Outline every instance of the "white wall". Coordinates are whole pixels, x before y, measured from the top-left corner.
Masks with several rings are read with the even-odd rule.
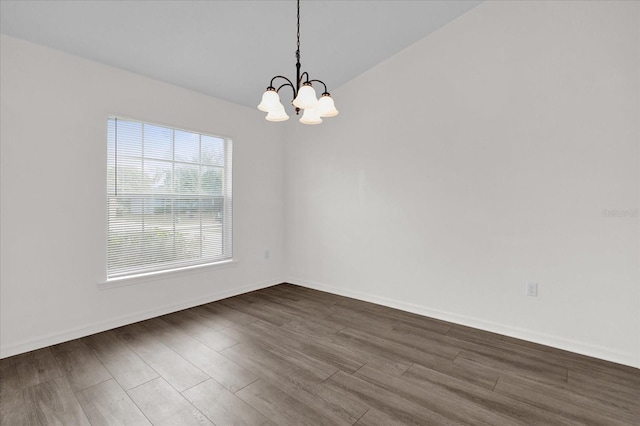
[[[487,2],[332,93],[342,114],[313,128],[298,126],[287,135],[285,192],[287,220],[285,243],[287,281],[351,296],[640,367],[640,232],[638,217],[602,217],[603,209],[639,209],[640,3],[636,2]],[[525,297],[526,281],[539,283],[539,297]]]
[[[232,104],[2,35],[0,49],[1,134],[1,244],[0,317],[1,353],[3,357],[257,288],[283,282],[283,156],[282,127],[270,126],[259,111]],[[99,286],[106,278],[106,121],[110,113],[208,133],[231,136],[234,141],[234,254],[239,263],[224,269],[203,269],[121,287],[104,289]],[[265,248],[270,250],[269,261],[264,258]]]

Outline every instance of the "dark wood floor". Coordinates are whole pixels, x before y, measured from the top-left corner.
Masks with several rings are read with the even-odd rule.
[[[32,352],[1,360],[1,424],[94,425],[359,425],[426,425],[467,424],[471,425],[564,424],[640,425],[640,370],[375,305],[295,286],[283,284]]]

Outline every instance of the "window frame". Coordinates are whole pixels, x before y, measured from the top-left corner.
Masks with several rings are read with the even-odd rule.
[[[145,281],[179,273],[190,273],[199,272],[204,269],[229,267],[237,263],[234,253],[233,223],[234,219],[233,192],[233,137],[196,130],[188,130],[181,127],[133,118],[118,114],[110,114],[107,121],[106,201],[106,261],[105,265],[106,281],[101,284],[108,287],[126,285],[130,282]],[[200,256],[187,260],[177,260],[154,263],[146,263],[146,267],[129,267],[127,271],[114,271],[110,266],[110,238],[112,234],[112,225],[110,200],[119,196],[117,189],[112,191],[111,186],[118,188],[117,168],[123,166],[118,164],[117,141],[111,147],[111,126],[117,126],[118,120],[139,124],[143,130],[141,134],[141,150],[139,158],[144,171],[144,160],[157,161],[156,157],[146,155],[144,151],[144,125],[163,128],[171,131],[171,160],[164,159],[172,168],[171,194],[154,194],[152,190],[135,194],[131,193],[122,197],[136,197],[152,199],[165,196],[174,199],[171,214],[174,222],[173,232],[175,232],[175,219],[179,214],[176,207],[179,199],[187,199],[208,200],[213,206],[216,198],[221,198],[223,206],[220,227],[220,256],[212,257],[203,257],[203,242],[202,210],[197,210],[200,217],[200,223],[198,235],[200,239]],[[182,194],[177,192],[174,184],[176,165],[186,165],[198,166],[199,185],[202,183],[202,167],[222,169],[221,195],[202,193],[202,187],[199,187],[199,192],[192,194]],[[176,131],[198,136],[198,162],[176,160]],[[202,136],[223,140],[223,166],[204,163],[202,157]],[[113,166],[114,176],[110,174],[109,166]],[[143,210],[142,216],[150,215]],[[142,224],[142,234],[146,230]],[[144,223],[144,218],[140,220]]]

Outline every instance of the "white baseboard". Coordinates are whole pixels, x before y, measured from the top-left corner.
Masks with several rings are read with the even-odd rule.
[[[148,310],[134,313],[103,321],[98,322],[39,337],[0,347],[0,359],[75,339],[145,320],[211,302],[215,301],[282,283],[282,279],[272,279],[222,291],[186,301],[162,306]]]
[[[429,317],[479,329],[552,347],[584,355],[633,367],[640,368],[639,360],[636,355],[620,352],[604,347],[551,335],[510,326],[454,313],[442,311],[428,307],[402,301],[349,290],[317,282],[292,277],[288,277],[286,282],[338,295],[352,298],[385,306]]]

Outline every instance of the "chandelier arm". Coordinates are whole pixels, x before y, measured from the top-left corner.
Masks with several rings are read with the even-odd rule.
[[[304,80],[304,83],[309,83],[310,81],[308,72],[303,72],[298,78],[298,89],[303,81],[303,79],[306,75],[306,80]]]
[[[323,81],[315,79],[311,80],[307,80],[307,82],[312,83],[312,82],[316,82],[320,83],[324,86],[324,90],[323,94],[328,94],[327,86],[326,85]]]
[[[279,75],[275,76],[271,79],[270,86],[268,87],[272,88],[274,87],[273,84],[276,79],[280,78],[286,80],[293,88],[293,83],[287,77]]]
[[[276,92],[279,92],[281,88],[287,86],[291,87],[295,98],[296,92],[294,87],[292,83],[290,82],[280,85],[276,90]]]

